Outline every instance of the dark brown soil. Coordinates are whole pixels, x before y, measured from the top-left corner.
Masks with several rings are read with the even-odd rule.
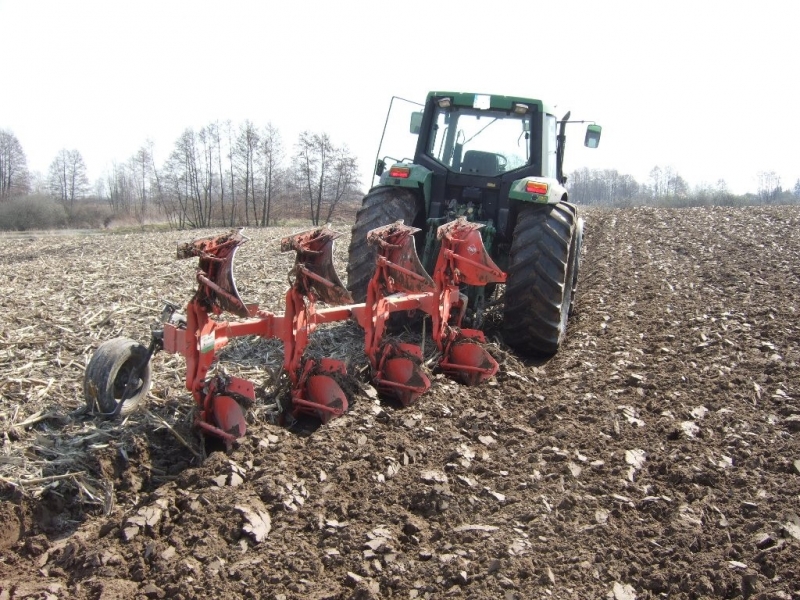
[[[191,295],[194,264],[172,261],[175,243],[192,237],[184,233],[0,241],[3,295],[0,301],[0,425],[5,433],[0,458],[0,598],[475,598],[752,598],[775,600],[800,597],[800,208],[588,210],[578,298],[564,348],[548,362],[525,363],[495,347],[502,371],[488,384],[470,389],[432,372],[433,389],[406,409],[358,394],[347,415],[322,427],[281,427],[268,420],[269,375],[253,357],[280,361],[280,348],[240,339],[229,357],[248,378],[256,379],[265,401],[250,412],[247,436],[229,453],[213,452],[201,461],[203,446],[189,428],[191,401],[182,386],[182,358],[159,355],[154,362],[154,386],[146,411],[124,423],[97,423],[69,412],[81,406],[82,369],[94,347],[115,334],[144,339],[163,299],[184,303]],[[254,240],[239,251],[237,281],[245,300],[279,312],[290,258],[276,251],[281,231],[252,232]],[[29,465],[40,465],[40,479],[80,471],[84,474],[36,483]],[[18,424],[41,409],[50,416],[26,427]],[[189,443],[184,447],[164,422]]]

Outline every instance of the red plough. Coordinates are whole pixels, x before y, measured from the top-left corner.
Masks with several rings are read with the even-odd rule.
[[[163,314],[163,329],[155,330],[147,353],[140,345],[136,360],[110,356],[101,346],[87,369],[87,402],[107,412],[145,394],[149,379],[149,358],[158,350],[184,355],[186,362],[186,388],[191,392],[198,409],[196,425],[209,434],[222,438],[229,444],[246,433],[245,408],[256,400],[252,383],[232,376],[208,376],[218,352],[233,338],[251,335],[282,340],[284,347],[283,368],[291,382],[291,414],[317,416],[324,424],[348,410],[348,399],[340,384],[348,374],[344,362],[329,358],[317,360],[303,357],[311,335],[319,325],[353,319],[365,332],[365,351],[371,366],[372,379],[380,393],[409,405],[430,388],[430,380],[422,368],[422,348],[412,344],[383,341],[385,329],[391,313],[419,311],[431,316],[433,340],[441,355],[440,368],[469,386],[479,383],[496,374],[499,365],[480,344],[485,341],[482,331],[460,328],[467,303],[458,286],[505,282],[506,275],[489,258],[478,231],[481,225],[461,219],[442,225],[438,231],[441,248],[432,278],[424,271],[416,253],[413,236],[417,230],[400,222],[373,230],[367,236],[377,253],[375,274],[369,284],[365,303],[355,304],[334,270],[331,247],[339,234],[320,227],[282,239],[281,250],[297,252],[283,314],[275,314],[244,303],[238,293],[233,274],[233,261],[237,248],[248,239],[237,231],[180,245],[177,258],[198,257],[197,290],[182,316],[170,305]],[[96,358],[130,366],[108,373],[91,364]],[[241,318],[238,322],[218,319],[224,311]],[[146,367],[148,378],[145,386],[143,374]],[[328,306],[316,307],[319,300]]]

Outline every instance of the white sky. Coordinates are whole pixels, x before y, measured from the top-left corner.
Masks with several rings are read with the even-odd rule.
[[[432,89],[528,96],[557,104],[559,116],[571,109],[573,119],[595,120],[604,127],[599,149],[583,149],[583,125],[569,127],[565,168],[614,168],[644,183],[652,166],[672,166],[691,184],[725,178],[733,192],[756,191],[758,171],[775,170],[788,188],[800,177],[800,122],[799,47],[800,1],[776,0],[743,3],[699,0],[658,2],[533,0],[494,2],[411,0],[391,3],[321,0],[285,2],[170,0],[0,0],[0,128],[10,129],[22,143],[31,169],[45,173],[60,148],[77,149],[83,154],[92,181],[103,174],[113,160],[125,161],[152,138],[159,163],[168,155],[180,131],[227,119],[277,125],[289,155],[300,130],[328,132],[336,144],[346,143],[357,157],[367,186],[391,95],[420,100]]]

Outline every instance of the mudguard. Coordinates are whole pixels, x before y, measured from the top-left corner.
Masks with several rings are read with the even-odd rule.
[[[567,199],[567,191],[556,179],[544,177],[530,176],[514,181],[509,192],[509,199],[532,203],[543,204],[554,204]],[[528,183],[540,185],[534,187],[541,188],[546,186],[546,190],[543,194],[539,191],[528,191]]]
[[[428,214],[430,207],[431,190],[432,180],[432,171],[422,166],[411,163],[395,163],[381,175],[378,186],[386,186],[410,188],[416,190],[421,190],[423,194],[426,208],[426,214]],[[407,177],[400,177],[392,176],[393,170],[399,169],[403,170],[407,169]]]

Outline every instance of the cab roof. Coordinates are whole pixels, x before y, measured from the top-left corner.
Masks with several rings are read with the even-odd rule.
[[[554,107],[540,100],[522,97],[465,92],[432,91],[428,93],[428,99],[443,97],[448,97],[452,98],[452,103],[457,106],[473,107],[474,105],[476,96],[486,96],[490,98],[489,105],[491,109],[510,110],[513,108],[513,104],[518,103],[538,106],[539,111],[549,114],[555,114]]]

